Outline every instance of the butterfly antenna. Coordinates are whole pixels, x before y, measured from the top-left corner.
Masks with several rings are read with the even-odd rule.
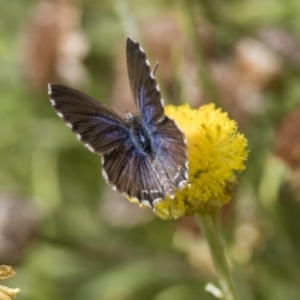
[[[158,68],[159,64],[159,62],[155,62],[157,63],[155,64],[152,74],[153,72],[153,76],[155,76],[155,74]]]

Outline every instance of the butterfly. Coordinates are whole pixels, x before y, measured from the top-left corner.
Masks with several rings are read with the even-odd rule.
[[[178,128],[174,121],[164,114],[164,106],[159,87],[155,79],[146,55],[140,44],[128,37],[126,45],[126,55],[128,75],[131,91],[137,107],[137,113],[126,113],[125,118],[121,118],[118,114],[109,108],[85,94],[69,87],[55,83],[48,84],[48,92],[51,104],[57,114],[75,134],[79,141],[92,152],[102,155],[102,164],[103,176],[112,189],[147,206],[152,207],[167,196],[174,199],[176,189],[181,189],[188,184],[187,149],[184,135]]]

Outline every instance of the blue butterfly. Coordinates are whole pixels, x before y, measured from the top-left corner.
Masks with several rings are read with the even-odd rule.
[[[49,98],[56,113],[76,135],[78,139],[92,152],[102,155],[103,175],[109,185],[115,190],[148,206],[152,207],[167,196],[174,198],[176,189],[182,189],[188,182],[188,175],[186,146],[184,134],[178,128],[174,121],[167,117],[164,113],[164,106],[159,87],[155,79],[145,52],[139,44],[128,37],[126,48],[128,75],[132,94],[136,104],[138,112],[134,114],[126,112],[124,120],[112,110],[90,97],[76,90],[63,85],[52,83],[48,85]]]

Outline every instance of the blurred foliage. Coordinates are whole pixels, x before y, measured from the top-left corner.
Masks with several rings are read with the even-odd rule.
[[[71,17],[60,18],[72,25],[57,25],[56,16],[49,9],[39,10],[45,1],[2,1],[0,17],[0,88],[2,101],[0,111],[0,259],[2,264],[12,264],[18,274],[8,282],[22,290],[17,299],[100,299],[104,300],[143,299],[165,300],[170,299],[215,299],[204,291],[205,283],[216,280],[206,245],[192,218],[166,222],[153,217],[150,211],[141,210],[108,190],[101,175],[100,158],[88,152],[54,113],[48,99],[46,86],[32,81],[30,75],[43,71],[48,81],[56,80],[73,86],[116,108],[123,91],[122,86],[116,84],[120,62],[125,60],[125,37],[130,35],[144,45],[153,65],[159,59],[158,78],[167,101],[181,103],[188,101],[195,107],[207,102],[215,102],[236,119],[249,140],[250,155],[245,173],[241,173],[235,199],[220,214],[223,231],[241,299],[300,299],[300,208],[298,163],[285,157],[300,157],[300,149],[294,146],[300,138],[300,126],[292,122],[293,136],[285,124],[300,100],[300,1],[290,0],[168,1],[120,1],[83,1],[74,6],[79,16],[73,23]],[[53,67],[57,62],[71,63],[58,51],[53,54],[48,48],[55,43],[59,46],[69,33],[70,27],[84,38],[72,46],[70,55],[75,59],[78,72]],[[237,48],[246,39],[257,42],[265,49],[251,52],[255,47]],[[170,34],[162,24],[171,17],[173,26],[180,34]],[[266,71],[265,63],[271,57],[279,67],[275,70]],[[44,55],[49,50],[53,63]],[[84,50],[79,54],[74,51],[82,46]],[[167,54],[158,54],[169,46]],[[257,60],[262,52],[263,60]],[[284,132],[278,136],[278,128]],[[56,1],[59,5],[68,2]],[[163,73],[168,68],[172,71]]]

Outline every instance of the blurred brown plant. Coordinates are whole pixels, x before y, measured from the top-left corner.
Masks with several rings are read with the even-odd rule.
[[[274,154],[282,160],[291,168],[292,172],[287,174],[286,179],[294,190],[296,198],[300,201],[300,137],[300,105],[298,104],[282,121],[276,133],[274,147]]]
[[[259,38],[267,45],[272,49],[276,51],[284,57],[289,62],[294,65],[300,66],[300,42],[298,38],[293,33],[282,28],[263,28],[259,33]]]
[[[255,116],[261,114],[265,109],[265,104],[263,94],[266,89],[278,78],[282,69],[282,62],[275,52],[271,50],[258,40],[246,37],[236,43],[235,50],[231,56],[226,59],[212,61],[210,64],[213,78],[219,90],[222,97],[222,103],[231,116],[238,122],[240,126],[247,126]]]
[[[283,160],[293,169],[299,169],[300,165],[300,105],[297,105],[283,120],[277,131],[275,141],[275,154]]]
[[[47,1],[39,2],[36,6],[28,20],[22,33],[22,40],[21,44],[22,54],[22,62],[23,72],[26,79],[34,88],[44,90],[47,83],[56,80],[61,80],[68,84],[77,85],[86,80],[87,76],[86,70],[82,64],[82,60],[86,55],[88,51],[88,44],[81,31],[80,12],[78,6],[71,1],[62,0],[60,1]]]

